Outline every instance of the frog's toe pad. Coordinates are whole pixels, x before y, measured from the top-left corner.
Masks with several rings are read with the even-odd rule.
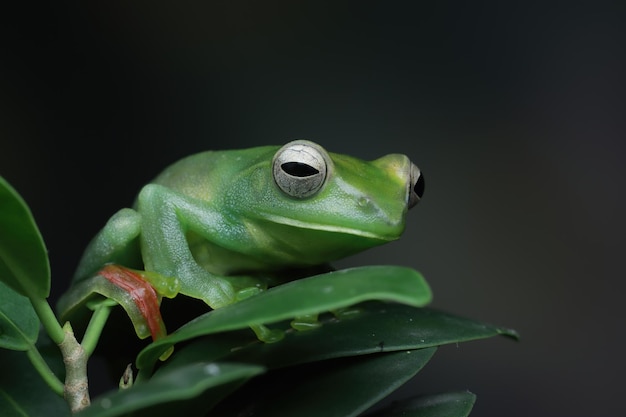
[[[235,297],[236,301],[240,301],[246,299],[250,297],[258,294],[262,292],[261,288],[255,287],[249,287],[240,290],[236,293]]]
[[[318,320],[318,314],[312,314],[310,315],[306,315],[297,317],[291,321],[290,325],[294,330],[303,331],[315,329],[321,326],[321,324]]]
[[[277,329],[271,329],[265,326],[261,325],[252,325],[251,328],[255,333],[259,340],[265,343],[272,343],[280,341],[284,338],[284,331]]]
[[[357,307],[347,307],[345,308],[337,309],[330,312],[338,319],[347,318],[349,318],[359,314],[362,311]]]
[[[293,329],[299,331],[303,331],[315,329],[321,326],[321,323],[314,321],[302,320],[294,319],[290,324]]]

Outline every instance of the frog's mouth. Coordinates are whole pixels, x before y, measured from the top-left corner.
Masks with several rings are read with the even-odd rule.
[[[401,233],[395,233],[385,234],[375,233],[370,231],[343,226],[306,222],[287,217],[272,215],[268,215],[264,218],[271,222],[300,229],[306,229],[332,233],[342,234],[362,237],[370,239],[388,242],[398,239]]]
[[[281,216],[272,215],[263,218],[266,223],[257,228],[258,224],[252,226],[253,230],[249,230],[258,247],[267,249],[263,252],[263,258],[281,266],[290,265],[296,266],[325,264],[362,251],[369,248],[385,244],[398,238],[401,233],[402,224],[388,229],[388,233],[377,233],[373,231],[361,228],[305,221]]]

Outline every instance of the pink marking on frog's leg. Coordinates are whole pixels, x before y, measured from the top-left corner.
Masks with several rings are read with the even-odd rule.
[[[160,312],[159,299],[157,294],[153,287],[137,272],[121,266],[113,264],[109,264],[102,268],[98,273],[115,286],[127,292],[139,310],[148,326],[153,340],[156,340],[166,335],[166,329]]]

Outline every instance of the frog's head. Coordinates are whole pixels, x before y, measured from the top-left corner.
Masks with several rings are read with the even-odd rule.
[[[391,154],[372,161],[365,161],[345,155],[330,153],[316,143],[304,140],[296,140],[276,149],[272,148],[273,157],[258,164],[249,177],[253,181],[249,187],[255,190],[249,196],[248,212],[244,216],[249,220],[248,227],[258,240],[267,239],[268,245],[285,257],[311,264],[331,261],[398,238],[404,230],[406,212],[420,201],[424,190],[424,180],[419,168],[404,155]]]

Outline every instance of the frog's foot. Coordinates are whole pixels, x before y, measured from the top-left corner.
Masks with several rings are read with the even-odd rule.
[[[337,319],[348,318],[360,313],[361,310],[357,307],[346,307],[344,308],[336,309],[331,311],[331,312]]]
[[[182,289],[181,293],[203,301],[212,309],[218,309],[230,305],[237,301],[236,292],[232,285],[225,278],[211,275],[207,277],[207,279],[199,283],[192,289],[192,285]]]
[[[210,274],[206,279],[196,283],[193,287],[187,285],[181,292],[192,297],[197,298],[202,300],[213,309],[217,309],[246,299],[250,297],[258,294],[266,290],[268,286],[264,279],[256,277],[244,276],[219,276]]]
[[[108,264],[99,271],[97,276],[106,278],[100,281],[103,285],[93,285],[94,292],[98,292],[106,297],[114,300],[122,306],[133,323],[138,337],[143,338],[147,336],[147,329],[154,340],[160,339],[166,335],[165,325],[160,313],[160,299],[159,294],[151,284],[152,279],[156,278],[156,273],[148,278],[144,271],[139,271],[112,264]],[[177,282],[171,286],[174,293],[176,292]],[[165,281],[156,285],[168,287]]]
[[[317,328],[321,326],[321,324],[318,320],[318,314],[310,314],[308,315],[298,316],[290,323],[292,328],[296,330],[301,331],[309,330]]]
[[[282,340],[284,337],[284,331],[277,329],[270,329],[263,325],[251,325],[250,327],[255,333],[260,341],[267,343],[273,343]]]
[[[290,324],[293,329],[299,331],[304,331],[319,328],[322,324],[318,319],[318,314],[310,314],[296,317]],[[347,307],[330,311],[337,319],[349,318],[360,312],[359,308],[353,307]]]
[[[261,293],[263,289],[256,287],[249,287],[240,290],[236,292],[235,299],[236,301],[240,301]]]

